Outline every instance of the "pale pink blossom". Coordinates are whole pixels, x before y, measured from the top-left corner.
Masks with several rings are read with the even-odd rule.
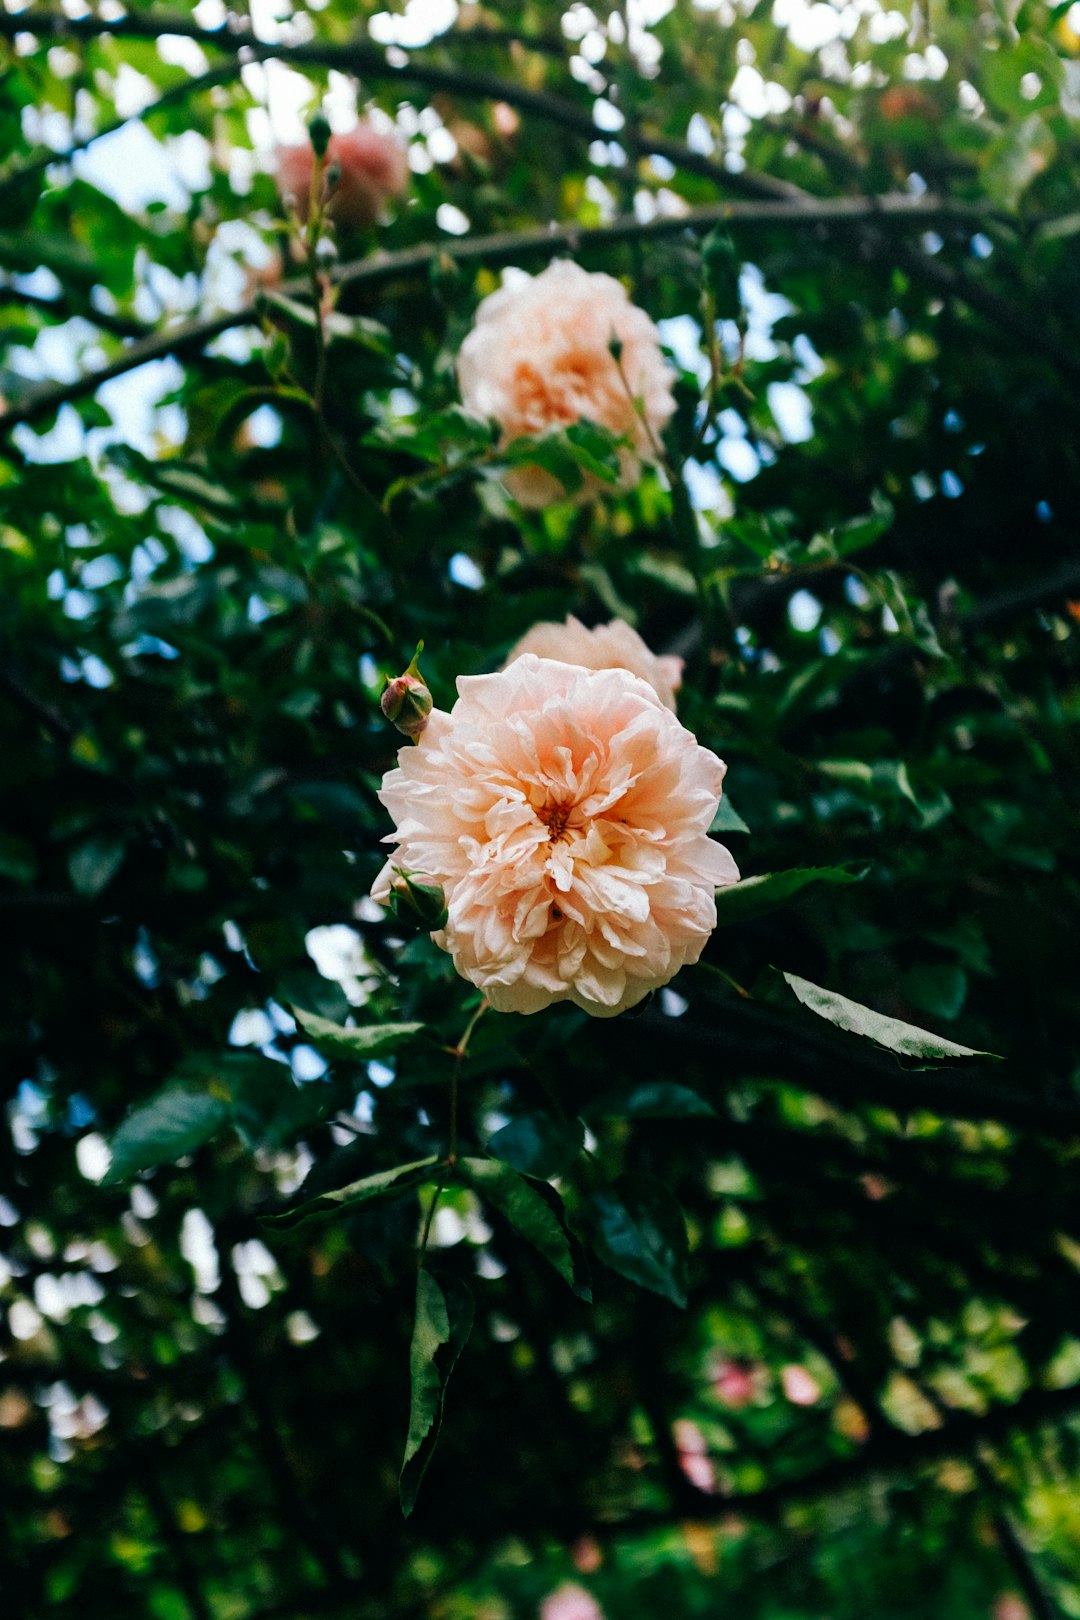
[[[713,1374],[713,1387],[720,1401],[732,1410],[738,1410],[750,1404],[759,1391],[759,1369],[752,1364],[722,1357]]]
[[[604,1620],[603,1612],[597,1602],[587,1590],[576,1583],[566,1582],[549,1593],[540,1604],[539,1611],[540,1620]]]
[[[326,153],[323,184],[325,213],[338,225],[355,229],[373,225],[386,202],[402,194],[408,185],[409,167],[405,149],[396,136],[363,121],[348,133],[331,135]],[[276,180],[282,198],[303,222],[308,218],[315,155],[310,142],[278,149],[276,156]]]
[[[807,1406],[815,1404],[821,1398],[821,1390],[817,1381],[806,1368],[798,1364],[784,1365],[781,1371],[781,1382],[785,1397],[793,1404]]]
[[[681,1419],[673,1424],[673,1436],[678,1455],[679,1466],[687,1479],[700,1491],[711,1492],[716,1488],[715,1469],[709,1456],[707,1442],[699,1426],[691,1420]]]
[[[595,1016],[609,1017],[632,1006],[698,958],[716,922],[715,887],[737,881],[738,871],[728,851],[706,836],[720,797],[726,765],[684,729],[648,684],[623,669],[595,671],[526,654],[499,673],[458,679],[458,700],[449,714],[435,710],[418,745],[403,747],[378,796],[395,819],[397,849],[371,891],[378,901],[387,898],[396,867],[444,888],[449,920],[433,939],[452,954],[457,971],[480,988],[495,1009],[529,1014],[567,999]]]
[[[658,330],[645,312],[631,303],[622,284],[608,274],[588,272],[566,260],[553,262],[540,275],[512,280],[483,301],[458,356],[459,385],[465,409],[498,424],[503,442],[547,434],[587,419],[627,438],[630,447],[621,454],[621,483],[630,488],[640,477],[640,460],[654,458],[655,444],[674,409],[673,373],[662,355]],[[536,465],[512,468],[504,482],[522,505],[537,507],[566,498],[567,491],[556,477]],[[603,484],[590,476],[580,495],[595,493]],[[613,339],[622,347],[619,362],[612,351]]]
[[[655,655],[636,631],[621,618],[589,629],[570,614],[564,624],[546,621],[537,623],[518,642],[507,657],[507,665],[526,652],[592,669],[624,668],[649,683],[667,708],[675,710],[675,695],[682,683],[683,660],[675,655]]]

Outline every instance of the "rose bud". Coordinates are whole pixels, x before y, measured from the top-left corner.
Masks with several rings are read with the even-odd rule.
[[[389,680],[381,696],[380,705],[384,716],[404,735],[416,741],[427,726],[433,705],[432,695],[421,677],[417,661],[424,643],[420,643],[408,668],[399,676]]]
[[[443,889],[438,885],[421,881],[418,877],[395,868],[396,875],[391,883],[388,899],[390,908],[398,921],[418,927],[427,932],[435,932],[443,929],[449,919]]]

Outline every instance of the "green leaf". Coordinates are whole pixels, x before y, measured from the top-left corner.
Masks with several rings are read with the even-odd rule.
[[[175,1161],[207,1142],[228,1119],[228,1107],[223,1100],[207,1092],[194,1091],[174,1085],[165,1088],[149,1101],[131,1111],[115,1133],[110,1143],[111,1162],[103,1184],[112,1184],[129,1178],[141,1170]]]
[[[433,1155],[418,1161],[414,1161],[372,1174],[338,1189],[322,1193],[301,1203],[290,1210],[262,1217],[266,1224],[285,1229],[294,1227],[310,1219],[352,1208],[379,1198],[397,1196],[432,1179],[432,1168],[440,1163],[438,1156]]]
[[[919,1010],[948,1021],[955,1019],[962,1009],[967,995],[968,981],[964,969],[955,963],[922,963],[911,967],[904,975],[902,983],[905,996]]]
[[[829,539],[838,556],[849,556],[872,545],[892,526],[894,519],[894,509],[891,503],[882,497],[875,495],[873,502],[874,509],[872,513],[847,521],[830,531]]]
[[[579,1297],[590,1301],[591,1289],[577,1274],[573,1253],[567,1232],[546,1198],[506,1163],[493,1159],[465,1158],[459,1161],[458,1168],[463,1180],[489,1204],[503,1214],[513,1227],[545,1257]],[[558,1202],[553,1192],[547,1188],[548,1196]]]
[[[750,829],[735,809],[728,796],[724,794],[721,798],[716,812],[708,830],[710,834],[736,832],[750,834]]]
[[[642,1084],[625,1093],[609,1092],[590,1105],[586,1111],[587,1117],[595,1119],[616,1118],[670,1118],[715,1117],[715,1109],[689,1087],[670,1081],[654,1081]]]
[[[317,1048],[328,1055],[355,1061],[364,1061],[385,1055],[396,1050],[422,1031],[425,1026],[421,1023],[393,1023],[353,1027],[342,1026],[330,1020],[294,1006],[291,1010],[299,1025]]]
[[[125,849],[123,841],[115,837],[103,835],[92,837],[72,850],[68,858],[68,868],[72,883],[78,893],[89,898],[95,897],[106,888],[119,869],[124,859]]]
[[[600,1259],[614,1272],[666,1298],[681,1308],[686,1306],[685,1275],[687,1252],[687,1240],[683,1211],[666,1185],[653,1175],[641,1173],[629,1175],[593,1193],[590,1202],[593,1225],[592,1244]]]
[[[579,1121],[562,1119],[550,1115],[534,1112],[518,1116],[493,1134],[487,1143],[488,1153],[522,1173],[543,1180],[562,1174],[581,1150],[584,1132]]]
[[[437,1277],[423,1267],[418,1274],[414,1326],[410,1350],[411,1397],[408,1435],[399,1481],[399,1494],[403,1515],[407,1518],[413,1510],[421,1484],[434,1452],[442,1422],[447,1382],[473,1327],[474,1300],[465,1283],[450,1274]]]
[[[843,885],[859,882],[865,875],[866,869],[839,867],[799,868],[754,876],[716,891],[716,900],[718,925],[744,922],[785,902],[804,888],[815,883]]]
[[[880,1047],[901,1057],[919,1060],[919,1066],[931,1066],[952,1061],[997,1058],[995,1054],[962,1046],[920,1028],[877,1012],[838,993],[816,985],[792,973],[769,969],[761,988],[766,1000],[782,1002],[788,999],[783,986],[806,1009],[843,1031],[870,1040]]]

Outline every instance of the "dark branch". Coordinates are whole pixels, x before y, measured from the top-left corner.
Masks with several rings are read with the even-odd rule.
[[[983,211],[933,198],[914,199],[903,193],[873,198],[842,197],[801,201],[732,201],[643,222],[629,215],[597,228],[567,225],[428,244],[340,266],[333,275],[339,285],[371,287],[423,274],[441,260],[495,264],[536,256],[549,258],[564,250],[576,254],[622,242],[705,232],[720,222],[737,229],[788,229],[826,231],[857,229],[871,219],[902,229],[937,222],[985,219]],[[225,330],[259,323],[262,306],[257,299],[233,312],[180,324],[127,346],[112,362],[67,384],[45,384],[34,388],[0,416],[0,434],[19,424],[48,416],[60,406],[93,393],[101,383],[163,356],[196,353]],[[280,290],[298,299],[306,295],[307,282],[289,282]]]

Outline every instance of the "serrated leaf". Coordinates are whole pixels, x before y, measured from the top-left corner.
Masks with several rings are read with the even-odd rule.
[[[385,1055],[397,1049],[422,1031],[425,1026],[421,1023],[394,1023],[353,1027],[343,1026],[332,1021],[294,1006],[291,1010],[299,1025],[315,1046],[326,1054],[354,1061],[364,1061]]]
[[[716,891],[717,926],[746,921],[785,902],[807,886],[817,883],[843,885],[860,881],[865,875],[865,869],[855,870],[839,867],[799,868],[754,876]]]
[[[593,1193],[590,1202],[594,1226],[591,1243],[601,1260],[616,1273],[664,1297],[681,1308],[686,1308],[685,1274],[687,1246],[685,1223],[681,1208],[669,1189],[657,1177],[645,1173],[629,1175]]]
[[[843,1031],[870,1040],[880,1047],[901,1057],[918,1060],[925,1066],[954,1061],[997,1058],[997,1054],[965,1047],[930,1032],[877,1012],[838,993],[816,985],[794,974],[770,968],[762,987],[767,1000],[787,1000],[783,986],[803,1007]]]
[[[448,1380],[469,1336],[474,1316],[474,1300],[467,1286],[453,1275],[440,1275],[438,1279],[424,1267],[418,1272],[414,1326],[410,1350],[410,1410],[408,1435],[399,1481],[399,1496],[404,1518],[412,1513],[421,1483],[431,1461],[441,1426]]]
[[[459,1161],[458,1168],[463,1180],[487,1202],[504,1216],[521,1236],[534,1246],[552,1265],[579,1297],[591,1300],[591,1290],[577,1275],[571,1246],[567,1232],[547,1200],[506,1163],[493,1159],[465,1158]],[[554,1200],[556,1195],[548,1188],[548,1196]]]
[[[224,1101],[208,1092],[193,1091],[176,1085],[167,1087],[146,1103],[132,1110],[115,1133],[110,1143],[111,1162],[103,1183],[113,1184],[151,1167],[173,1162],[196,1149],[212,1137],[228,1118],[228,1107]]]
[[[583,1129],[579,1120],[568,1120],[537,1112],[517,1116],[491,1136],[487,1143],[488,1153],[521,1173],[545,1180],[563,1173],[580,1151],[583,1143]]]
[[[587,1110],[587,1117],[593,1119],[618,1118],[670,1118],[715,1117],[715,1109],[690,1088],[674,1082],[654,1081],[639,1085],[624,1093],[610,1092],[591,1104]]]
[[[284,1229],[296,1226],[310,1219],[341,1212],[379,1198],[397,1196],[432,1179],[433,1168],[441,1162],[437,1155],[421,1159],[372,1174],[338,1189],[322,1193],[286,1211],[262,1217],[264,1223]]]

